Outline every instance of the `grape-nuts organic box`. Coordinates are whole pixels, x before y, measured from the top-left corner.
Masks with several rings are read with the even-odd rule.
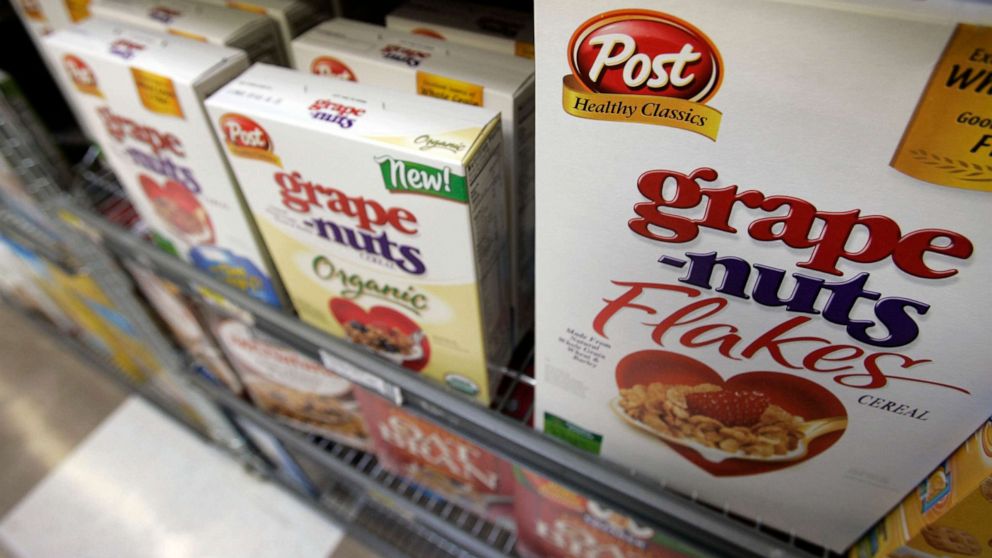
[[[543,430],[666,481],[677,490],[840,552],[852,543],[986,419],[992,404],[988,367],[992,354],[981,318],[992,309],[987,279],[992,259],[992,233],[986,223],[992,207],[992,111],[990,104],[992,29],[942,19],[938,7],[911,13],[890,5],[745,1],[643,1],[633,10],[625,2],[538,2],[538,184],[538,200],[537,422]]]
[[[373,349],[390,360],[487,401],[490,394],[486,362],[505,362],[509,348],[509,293],[506,280],[507,250],[499,118],[491,111],[329,79],[266,65],[257,65],[213,95],[207,102],[210,118],[226,146],[227,155],[297,311],[304,320],[327,331]]]
[[[364,84],[479,106],[500,112],[503,134],[505,177],[508,187],[511,290],[513,294],[515,336],[517,340],[532,329],[534,298],[534,67],[533,61],[468,47],[451,47],[443,42],[344,19],[334,19],[321,24],[292,42],[298,70],[332,76]]]
[[[175,35],[198,41],[237,48],[244,51],[251,62],[263,62],[286,65],[288,60],[282,37],[276,20],[262,14],[189,0],[94,0],[89,8],[94,16],[137,28]]]
[[[230,284],[270,304],[279,305],[278,286],[220,148],[212,133],[202,102],[205,96],[241,72],[248,64],[242,51],[152,32],[132,30],[112,22],[94,18],[46,37],[46,52],[66,90],[72,92],[75,103],[133,204],[155,233],[158,245]]]

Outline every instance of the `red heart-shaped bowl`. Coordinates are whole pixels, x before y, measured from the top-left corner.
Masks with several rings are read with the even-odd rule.
[[[421,333],[420,345],[422,356],[414,360],[403,360],[403,367],[413,371],[421,371],[429,361],[431,352],[429,340],[418,324],[406,316],[391,308],[380,306],[374,306],[367,311],[353,301],[341,298],[332,298],[329,302],[329,307],[332,314],[342,327],[349,322],[356,321],[367,326],[374,326],[385,329],[393,328],[407,335]]]
[[[772,403],[807,421],[826,418],[848,416],[845,407],[833,393],[816,383],[795,375],[766,371],[756,371],[739,374],[725,380],[706,364],[685,355],[661,350],[643,350],[628,355],[619,362],[616,369],[617,388],[626,389],[639,384],[647,385],[654,382],[672,385],[693,385],[711,383],[729,390],[744,391],[759,391],[767,395]],[[656,438],[658,442],[666,444],[686,459],[715,476],[732,476],[758,474],[794,466],[812,458],[831,447],[844,434],[843,430],[816,437],[810,441],[805,456],[791,461],[766,462],[730,458],[718,463],[708,461],[691,448]]]

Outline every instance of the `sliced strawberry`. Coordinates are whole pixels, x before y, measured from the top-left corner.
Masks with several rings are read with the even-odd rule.
[[[723,390],[719,391],[687,394],[686,401],[689,413],[693,415],[701,415],[712,418],[727,426],[751,426],[757,423],[770,403],[769,397],[764,393],[757,391],[739,391]]]

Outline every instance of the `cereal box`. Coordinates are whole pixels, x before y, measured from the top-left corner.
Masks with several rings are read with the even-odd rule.
[[[40,39],[51,32],[89,18],[89,0],[13,0],[11,3],[32,39],[40,49]]]
[[[192,300],[184,294],[179,286],[165,279],[159,277],[152,271],[133,261],[125,261],[124,266],[135,280],[135,284],[161,319],[166,325],[178,344],[194,360],[197,365],[206,368],[206,373],[238,394],[244,390],[238,377],[227,363],[213,339],[201,323],[200,313]]]
[[[198,41],[240,49],[244,51],[251,62],[263,62],[286,65],[288,60],[277,21],[260,13],[224,7],[192,0],[94,0],[90,7],[92,14],[98,17],[137,28],[184,37]]]
[[[614,511],[539,474],[514,464],[514,516],[518,530],[517,553],[524,558],[577,558],[600,557],[637,558],[685,558],[705,555],[687,545],[649,527],[638,524],[635,520]]]
[[[931,558],[950,555],[992,558],[992,420],[989,420],[952,455],[935,470],[882,521],[851,549],[850,558],[883,558],[891,556],[910,558]]]
[[[988,57],[992,28],[951,20],[958,15],[935,5],[910,13],[895,3],[645,0],[639,3],[552,0],[537,3],[538,47],[538,194],[538,306],[536,345],[536,425],[544,431],[647,474],[688,495],[839,552],[845,550],[986,419],[992,406],[988,342],[975,317],[990,310],[985,269],[992,263],[992,234],[985,223],[992,206],[992,137],[988,94],[992,71]]]
[[[395,363],[488,402],[490,391],[487,362],[505,362],[509,355],[509,294],[506,281],[507,251],[499,118],[491,111],[329,79],[266,65],[257,65],[209,98],[206,105],[218,136],[223,138],[229,159],[300,318],[332,334],[360,343]]]
[[[531,14],[481,4],[445,2],[441,0],[410,0],[386,16],[387,27],[402,31],[447,40],[501,53],[534,59],[534,28]]]
[[[75,334],[79,326],[52,300],[38,284],[36,277],[18,256],[18,252],[26,252],[27,248],[5,237],[0,235],[0,291],[5,301],[13,303],[23,309],[36,312],[43,316],[62,333],[69,334]]]
[[[392,473],[406,478],[450,501],[494,520],[509,523],[513,507],[513,479],[511,463],[426,419],[409,412],[379,396],[361,388],[355,388],[371,433],[373,448],[381,466]]]
[[[78,327],[74,329],[81,341],[91,349],[111,360],[118,370],[134,381],[144,381],[158,374],[162,367],[146,344],[146,338],[124,311],[93,277],[84,270],[78,271],[64,269],[24,246],[8,242],[34,279],[36,284],[50,300],[56,304],[63,314],[73,321]]]
[[[363,450],[368,445],[368,434],[350,382],[329,370],[320,363],[259,330],[237,312],[224,311],[215,306],[205,308],[211,330],[235,369],[250,399],[260,408],[272,414],[288,425],[305,432],[319,435]]]
[[[411,35],[341,18],[322,23],[293,42],[298,69],[321,75],[330,75],[359,83],[439,98],[499,111],[502,119],[505,172],[508,190],[511,260],[510,275],[515,309],[514,326],[517,340],[530,330],[533,322],[534,254],[534,112],[533,63],[528,60],[471,48],[448,49],[443,42],[419,37],[410,41]]]
[[[207,3],[245,11],[251,13],[267,15],[277,23],[283,51],[286,53],[288,65],[293,66],[293,56],[291,41],[327,16],[316,10],[314,3],[303,0],[252,0],[248,1],[234,0],[206,0]]]
[[[46,37],[46,50],[51,61],[58,66],[57,76],[73,94],[88,127],[97,137],[104,154],[140,214],[156,234],[158,245],[263,301],[278,306],[279,290],[220,148],[211,131],[202,103],[204,97],[247,67],[245,54],[233,49],[145,31],[136,31],[96,18]]]

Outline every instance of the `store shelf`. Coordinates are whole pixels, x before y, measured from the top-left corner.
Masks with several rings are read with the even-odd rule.
[[[256,327],[318,361],[328,354],[338,368],[347,367],[369,387],[416,414],[424,416],[491,451],[535,471],[692,546],[707,556],[768,556],[772,557],[828,555],[824,550],[757,523],[744,521],[727,510],[717,510],[630,471],[582,452],[535,431],[519,421],[482,406],[455,391],[412,374],[365,349],[330,336],[260,302],[153,248],[148,243],[75,203],[63,200],[64,209],[76,215],[113,253],[136,260],[195,295],[200,288],[215,291],[248,312]],[[414,486],[391,486],[369,456],[317,439],[306,439],[284,427],[224,391],[204,385],[213,398],[256,419],[283,441],[374,496],[392,501],[402,515],[416,520],[473,555],[496,556],[511,554],[512,539],[493,534],[491,524],[478,520],[466,511],[426,504]],[[83,175],[92,200],[94,189],[110,196],[115,184],[108,176],[86,171]],[[531,378],[495,365],[492,371],[509,376],[512,384],[532,382]]]
[[[313,462],[339,483],[352,489],[359,488],[365,496],[364,505],[371,506],[371,515],[405,518],[425,528],[418,536],[446,543],[441,546],[442,555],[458,556],[467,552],[471,556],[494,557],[510,555],[515,541],[512,532],[500,528],[461,508],[429,495],[421,488],[400,477],[388,473],[378,465],[373,455],[314,436],[306,436],[280,424],[229,391],[202,378],[195,378],[199,387],[222,406],[249,420],[284,443],[293,453]],[[388,530],[379,535],[387,535],[386,540],[398,538]],[[414,556],[421,555],[405,549],[402,553]],[[362,510],[354,510],[351,515],[357,515]]]

